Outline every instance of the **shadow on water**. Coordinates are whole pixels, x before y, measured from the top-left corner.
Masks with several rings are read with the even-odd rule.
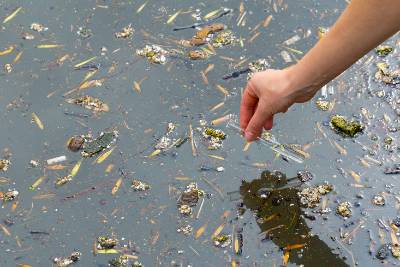
[[[256,179],[250,182],[243,181],[240,189],[240,193],[245,207],[255,212],[258,226],[259,226],[263,235],[264,235],[281,249],[288,249],[289,253],[289,262],[299,265],[310,266],[333,266],[337,267],[344,266],[348,266],[340,256],[334,253],[330,247],[315,235],[311,235],[311,231],[304,219],[304,212],[300,206],[300,202],[297,193],[300,189],[293,187],[288,187],[289,180],[284,173],[276,172],[264,171],[261,175],[260,179]],[[290,247],[294,248],[289,251]]]

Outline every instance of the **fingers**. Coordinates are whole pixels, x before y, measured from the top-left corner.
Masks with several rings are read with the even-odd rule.
[[[269,118],[268,118],[265,124],[264,125],[264,129],[267,130],[271,130],[273,126],[273,116]]]
[[[252,118],[257,107],[258,101],[258,97],[255,96],[250,93],[250,89],[248,85],[243,94],[243,96],[241,101],[240,112],[240,125],[241,129],[246,129],[251,118]]]
[[[259,137],[261,133],[264,126],[271,127],[272,127],[272,114],[268,111],[268,107],[266,103],[263,101],[259,101],[257,107],[253,116],[250,120],[246,128],[245,133],[245,137],[247,141],[253,141],[258,137]]]

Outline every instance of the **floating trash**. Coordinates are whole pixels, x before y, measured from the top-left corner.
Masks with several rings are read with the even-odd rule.
[[[212,40],[211,43],[213,47],[217,48],[221,48],[235,43],[236,41],[237,43],[237,39],[234,35],[232,31],[228,30],[218,33]]]
[[[0,170],[4,172],[7,171],[11,164],[11,161],[7,159],[0,159]]]
[[[101,236],[97,238],[97,249],[104,250],[108,249],[112,249],[118,244],[118,240],[117,239],[106,236]]]
[[[135,178],[132,182],[132,183],[131,187],[136,191],[145,191],[150,189],[151,188],[150,185],[146,184],[146,183],[136,179]]]
[[[390,255],[392,247],[391,244],[385,244],[381,246],[376,253],[376,258],[381,259],[379,260],[383,260],[385,259]]]
[[[85,143],[85,138],[82,136],[72,136],[68,141],[67,145],[69,150],[73,152],[76,152],[82,149],[83,147],[84,141]]]
[[[305,188],[300,192],[298,194],[300,198],[300,203],[304,206],[309,208],[313,208],[317,206],[320,202],[322,196],[327,194],[333,190],[333,186],[329,184],[324,184],[313,187]]]
[[[372,203],[375,205],[380,206],[384,206],[386,201],[385,202],[385,198],[381,195],[375,195],[372,199]]]
[[[209,55],[208,53],[202,50],[191,50],[193,51],[189,51],[188,56],[191,60],[200,60],[207,59]]]
[[[193,230],[192,226],[190,225],[186,225],[179,227],[177,230],[178,233],[181,233],[187,236],[191,234]]]
[[[342,202],[341,204],[340,202],[336,208],[336,213],[341,216],[345,218],[349,218],[352,215],[351,206],[350,202]]]
[[[15,199],[16,199],[19,194],[20,193],[16,190],[11,190],[4,192],[0,192],[0,200],[3,200],[5,202],[11,201]]]
[[[33,23],[30,25],[30,29],[34,31],[39,32],[47,31],[48,29],[48,28],[39,23]]]
[[[79,261],[80,257],[81,257],[81,253],[78,251],[74,251],[70,256],[66,257],[57,257],[53,259],[54,264],[58,267],[66,267],[71,265]]]
[[[188,205],[180,205],[178,209],[180,214],[187,216],[190,216],[192,213],[192,208]]]
[[[317,100],[315,103],[318,108],[323,111],[325,111],[329,110],[331,104],[330,101],[324,100]]]
[[[168,52],[159,46],[155,45],[147,45],[142,49],[140,49],[136,50],[136,54],[140,56],[145,57],[150,61],[148,62],[159,64],[165,64],[167,60]]]
[[[96,112],[108,112],[109,110],[109,106],[105,103],[99,99],[88,95],[87,95],[73,99],[67,99],[66,102],[70,104],[75,104]]]
[[[220,234],[220,235],[214,237],[213,236],[214,246],[223,248],[228,247],[231,243],[231,236],[229,235],[224,234]]]
[[[253,75],[258,72],[264,71],[268,69],[270,67],[266,59],[265,59],[262,58],[255,61],[249,63],[248,67],[249,71],[247,77],[248,80],[250,80]]]
[[[129,24],[129,25],[123,28],[120,32],[116,32],[115,35],[116,38],[122,38],[124,39],[129,38],[133,35],[134,31],[134,30],[131,24]]]
[[[115,143],[117,139],[118,135],[118,131],[112,131],[110,132],[101,132],[100,134],[97,138],[93,140],[85,141],[84,145],[83,146],[83,151],[81,152],[82,156],[87,157],[91,157],[101,152],[106,149],[111,147],[111,145]]]

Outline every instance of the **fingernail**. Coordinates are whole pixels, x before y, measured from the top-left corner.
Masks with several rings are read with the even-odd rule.
[[[255,139],[255,135],[251,132],[247,131],[245,133],[245,139],[248,141],[253,141]]]

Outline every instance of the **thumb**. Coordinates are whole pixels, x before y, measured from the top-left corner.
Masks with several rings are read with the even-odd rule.
[[[259,102],[255,112],[250,121],[246,129],[245,130],[245,137],[247,141],[253,141],[258,137],[259,137],[261,133],[263,128],[266,124],[268,119],[272,118],[273,114],[269,111],[267,103],[261,100]]]

